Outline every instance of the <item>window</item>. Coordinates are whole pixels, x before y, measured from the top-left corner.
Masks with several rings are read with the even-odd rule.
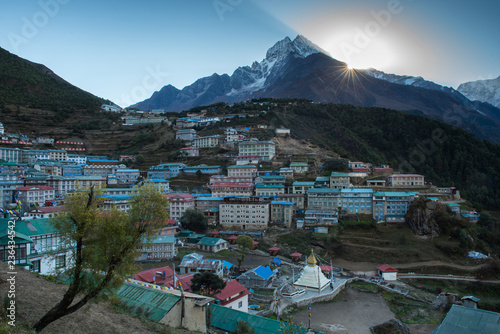
[[[238,304],[238,308],[242,308],[243,304],[242,301],[239,301]]]
[[[56,269],[60,268],[64,268],[66,265],[66,255],[58,255],[60,256],[56,256],[55,261],[55,265]]]

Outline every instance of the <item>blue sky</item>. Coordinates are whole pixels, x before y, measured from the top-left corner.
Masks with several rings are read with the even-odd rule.
[[[0,0],[0,47],[29,60],[44,64],[66,80],[98,96],[110,99],[123,106],[145,99],[167,83],[181,88],[201,77],[217,73],[231,73],[239,66],[249,65],[264,58],[266,50],[279,40],[301,34],[327,51],[335,58],[357,68],[373,67],[389,73],[418,75],[441,84],[454,87],[465,81],[494,78],[500,76],[500,43],[498,43],[500,2],[492,0],[440,2],[409,0],[265,0],[154,0],[134,1],[56,0],[20,1]]]

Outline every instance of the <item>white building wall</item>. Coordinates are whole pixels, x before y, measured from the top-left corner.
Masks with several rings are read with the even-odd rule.
[[[245,296],[234,301],[223,306],[225,307],[248,313],[248,305],[249,307],[248,299],[248,295],[245,295]],[[239,305],[241,301],[241,306],[239,306]]]

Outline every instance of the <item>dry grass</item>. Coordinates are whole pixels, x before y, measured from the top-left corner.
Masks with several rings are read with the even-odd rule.
[[[187,331],[173,330],[163,325],[143,319],[115,310],[106,302],[88,304],[78,311],[54,322],[44,329],[42,333],[103,333],[107,334],[116,333],[124,334],[147,333],[192,333]],[[16,294],[15,298],[17,311],[16,318],[16,329],[8,328],[7,333],[35,333],[28,329],[34,323],[61,299],[67,287],[66,285],[49,282],[30,272],[18,267],[16,278]],[[8,269],[6,263],[0,261],[0,295],[2,299],[8,290],[8,285],[6,281]]]

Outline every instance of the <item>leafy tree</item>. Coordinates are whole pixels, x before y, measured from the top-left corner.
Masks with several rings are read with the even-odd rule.
[[[240,321],[237,321],[237,325],[235,329],[230,333],[235,334],[253,334],[255,333],[255,329],[251,328],[247,321],[238,320]]]
[[[65,249],[69,248],[73,249],[72,259],[75,265],[64,272],[69,278],[71,282],[62,300],[44,315],[33,327],[38,333],[52,322],[78,310],[88,302],[95,299],[104,298],[123,284],[124,279],[136,270],[134,263],[137,256],[137,248],[144,238],[150,240],[159,227],[163,225],[168,216],[166,209],[168,202],[153,186],[143,186],[130,200],[131,207],[127,213],[113,209],[109,211],[102,211],[103,197],[101,191],[92,187],[75,192],[67,196],[65,204],[65,210],[51,221],[52,225],[60,232],[61,241],[60,248]],[[76,296],[80,297],[75,301]]]
[[[205,272],[203,273],[198,273],[194,275],[191,281],[191,287],[192,291],[206,295],[214,295],[220,292],[226,286],[226,282],[216,274],[209,272]]]
[[[180,222],[184,228],[194,231],[198,233],[205,233],[208,228],[208,222],[206,217],[200,212],[194,209],[187,209],[184,213],[182,217],[180,218]]]
[[[237,237],[236,241],[235,241],[238,246],[238,248],[240,252],[240,257],[237,257],[238,265],[238,267],[241,267],[241,265],[244,261],[247,253],[254,247],[254,242],[252,238],[250,236],[246,235],[241,235]]]
[[[348,160],[341,158],[330,158],[332,159],[327,159],[323,164],[323,170],[326,171],[348,171]]]

